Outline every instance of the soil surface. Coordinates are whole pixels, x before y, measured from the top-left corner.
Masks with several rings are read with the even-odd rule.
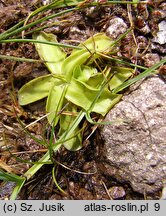
[[[79,11],[71,12],[61,17],[54,18],[41,25],[47,25],[50,27],[45,28],[45,32],[50,32],[56,34],[59,42],[64,43],[78,44],[77,42],[83,41],[98,32],[106,32],[106,34],[115,39],[127,30],[131,25],[134,29],[119,43],[117,55],[127,61],[132,63],[136,63],[145,67],[149,67],[158,62],[164,57],[166,50],[165,44],[158,39],[159,25],[165,18],[166,10],[166,3],[159,1],[147,1],[147,4],[139,4],[136,6],[132,6],[124,4],[113,4],[108,6],[100,5],[88,8],[80,7]],[[41,145],[34,140],[33,136],[45,141],[50,133],[51,129],[45,118],[30,127],[29,126],[26,133],[22,128],[45,114],[45,100],[31,104],[23,108],[19,106],[17,99],[17,93],[19,88],[24,84],[34,78],[48,73],[47,68],[40,61],[35,63],[15,61],[0,58],[0,165],[2,169],[10,173],[22,175],[30,168],[31,164],[25,161],[33,162],[38,161],[47,150],[47,146]],[[72,199],[76,200],[81,199],[148,199],[148,196],[139,194],[133,191],[130,185],[120,183],[115,179],[100,172],[98,168],[100,137],[99,129],[98,128],[90,135],[94,128],[87,124],[84,134],[83,148],[76,152],[70,152],[63,148],[53,156],[53,160],[56,165],[56,179],[60,186],[66,193],[62,193],[55,185],[52,176],[52,171],[53,165],[44,165],[23,188],[19,194],[18,199]],[[26,19],[28,15],[38,7],[42,6],[42,1],[38,0],[29,1],[21,0],[17,1],[11,0],[1,1],[0,2],[0,33],[4,32],[22,20]],[[40,59],[33,44],[27,43],[0,43],[0,55],[4,55],[29,58],[34,59]],[[0,181],[0,199],[9,199],[14,184],[10,182],[5,183]],[[46,15],[56,13],[62,9],[54,9],[37,15],[29,21],[36,20]],[[27,34],[31,29],[24,33],[26,38],[31,38],[31,34]],[[165,66],[160,68],[161,75],[165,73]],[[25,124],[21,125],[19,119]],[[138,70],[136,73],[143,72]],[[58,25],[52,24],[58,22]]]

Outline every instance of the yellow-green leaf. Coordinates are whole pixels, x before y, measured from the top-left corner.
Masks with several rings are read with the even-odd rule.
[[[64,60],[66,56],[66,54],[63,50],[63,49],[58,46],[49,45],[40,43],[35,43],[36,48],[41,59],[47,62],[45,63],[50,72],[54,74],[61,74],[61,67],[62,63]],[[57,42],[56,36],[52,34],[47,34],[43,32],[38,33],[40,34],[34,34],[33,37],[35,39],[41,41]],[[48,63],[49,62],[51,63]]]
[[[111,90],[112,90],[120,85],[130,77],[131,77],[132,73],[133,73],[133,69],[129,68],[121,67],[117,67],[113,66],[112,68],[111,66],[111,73],[114,74],[114,75],[110,81],[109,84]]]
[[[61,115],[60,118],[60,129],[58,135],[61,136],[65,131],[69,130],[72,124],[76,117],[75,115],[77,112],[77,107],[74,105],[73,104],[69,104],[68,108],[67,106],[68,115]],[[76,128],[71,135],[69,139],[65,141],[65,136],[64,139],[63,145],[69,150],[74,151],[79,150],[82,146],[82,139],[79,127],[76,127]]]
[[[66,97],[66,99],[70,101],[76,105],[81,107],[85,110],[88,111],[90,108],[93,101],[100,90],[91,90],[86,87],[86,86],[74,79],[72,79],[71,83],[68,87],[65,97]],[[99,98],[95,104],[91,111],[94,112],[98,113],[104,116],[111,108],[112,107],[120,100],[121,96],[121,95],[116,94],[112,94],[106,87],[101,94]]]
[[[94,59],[98,58],[100,56],[99,53],[101,52],[108,53],[111,51],[113,42],[111,39],[104,34],[102,33],[100,33],[93,36],[88,39],[83,43],[78,46],[82,47],[82,49],[80,50],[74,50],[69,57],[68,57],[63,61],[62,68],[62,73],[65,74],[67,82],[68,81],[70,81],[73,75],[75,68],[84,64],[87,62],[88,64],[88,58],[89,60],[89,64],[94,61]]]
[[[60,80],[56,80],[54,83],[54,84],[50,90],[47,100],[46,107],[46,112],[50,114],[47,117],[48,120],[51,125],[52,123],[55,127],[59,120],[59,114],[58,114],[61,110],[63,105],[65,93],[66,93],[66,84],[65,84],[61,81]]]
[[[30,103],[34,102],[43,98],[47,96],[48,96],[48,94],[53,82],[53,77],[50,75],[46,75],[42,76],[32,80],[24,85],[18,92],[18,97],[19,103],[21,106],[26,105]]]

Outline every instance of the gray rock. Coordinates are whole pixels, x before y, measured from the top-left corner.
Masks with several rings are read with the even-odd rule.
[[[122,101],[117,104],[109,113],[106,117],[105,121],[110,121],[118,119],[123,119],[124,123],[116,123],[112,125],[106,125],[101,130],[101,134],[104,141],[100,149],[101,156],[99,164],[100,169],[106,174],[116,179],[121,182],[128,183],[132,186],[133,190],[143,194],[152,194],[161,190],[163,186],[163,182],[166,178],[166,83],[157,76],[153,76],[143,80],[130,88],[130,92],[123,97]]]

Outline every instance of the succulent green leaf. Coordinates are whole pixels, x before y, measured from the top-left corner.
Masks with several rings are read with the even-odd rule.
[[[73,77],[78,80],[83,82],[87,82],[91,76],[94,76],[92,75],[97,74],[97,69],[93,67],[88,67],[90,66],[82,65],[84,66],[80,66],[76,67],[73,73]]]
[[[96,53],[102,52],[107,53],[109,53],[110,52],[112,48],[111,46],[113,43],[111,39],[104,34],[103,33],[99,33],[88,39],[83,43],[78,46],[82,47],[82,49],[80,50],[74,50],[69,57],[68,57],[63,61],[62,66],[62,73],[65,73],[67,81],[70,81],[73,75],[73,73],[76,67],[80,66],[86,63],[89,58],[89,63],[93,62],[95,60],[93,59],[99,58],[100,55]]]
[[[60,80],[56,80],[53,85],[49,92],[46,105],[46,112],[50,114],[47,117],[48,120],[50,124],[54,125],[55,127],[59,120],[59,112],[61,111],[64,101],[64,97],[67,89],[66,84],[65,84]]]
[[[104,77],[102,73],[98,73],[96,74],[95,74],[92,76],[90,78],[86,83],[83,84],[86,85],[87,88],[92,89],[92,88],[98,90],[100,89],[101,85],[102,81],[103,83]]]
[[[19,103],[21,106],[26,105],[30,103],[34,102],[43,98],[47,96],[48,96],[48,94],[53,82],[53,77],[50,75],[45,75],[34,79],[27,83],[23,86],[21,88],[18,92],[18,97]]]
[[[62,73],[64,73],[67,81],[70,82],[71,79],[73,75],[73,73],[76,68],[77,67],[81,65],[86,62],[87,58],[89,58],[90,54],[89,52],[86,52],[82,50],[82,52],[76,52],[75,54],[71,55],[65,59],[63,63],[62,64]]]
[[[39,43],[35,43],[36,48],[41,59],[47,62],[45,63],[50,72],[54,74],[61,74],[61,67],[62,63],[64,60],[66,56],[66,53],[58,46],[53,46],[45,44]],[[38,33],[40,34],[34,34],[33,37],[35,39],[41,41],[57,42],[56,36],[52,34],[48,34],[43,32]]]
[[[104,52],[106,54],[110,53],[111,49],[112,51],[112,46],[114,43],[114,41],[103,33],[98,33],[94,35],[86,40],[86,41],[82,43],[78,46],[83,48],[83,50],[90,51],[93,53],[96,52],[96,53],[99,52]],[[72,53],[73,54],[77,52],[79,52],[82,50],[73,50]]]
[[[129,68],[121,67],[112,66],[114,67],[111,67],[111,73],[114,74],[114,75],[109,83],[110,89],[112,90],[120,85],[130,77],[131,77],[132,73],[133,73],[133,69]]]
[[[73,105],[73,104],[69,104],[71,105],[67,107],[67,111],[70,112],[70,115],[61,115],[60,118],[60,125],[59,136],[61,136],[65,131],[69,130],[73,122],[76,118],[76,116],[74,115],[77,111],[76,106]],[[66,141],[62,144],[69,150],[74,151],[79,150],[82,146],[82,139],[79,127],[76,127],[75,131],[74,129],[73,131],[70,137],[72,137]],[[64,136],[64,141],[65,139],[65,137]]]
[[[89,110],[94,99],[99,92],[101,90],[91,90],[86,87],[86,86],[79,82],[75,79],[72,79],[71,84],[69,85],[65,96],[67,100],[71,101],[74,104],[81,107],[86,111],[88,111]],[[95,104],[91,111],[94,112],[98,113],[104,116],[111,108],[113,106],[120,100],[121,96],[121,95],[116,94],[112,94],[109,90],[105,88],[101,94],[99,98]]]

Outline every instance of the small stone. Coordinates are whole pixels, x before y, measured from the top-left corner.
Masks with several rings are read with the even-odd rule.
[[[146,21],[149,17],[149,12],[147,6],[147,4],[138,4],[137,7],[138,12],[139,10],[139,14],[141,14]]]
[[[112,38],[115,39],[119,36],[127,31],[128,27],[127,25],[122,18],[116,17],[112,19],[111,19],[109,23],[109,26],[106,31],[107,35]]]
[[[135,24],[139,30],[139,31],[145,35],[149,33],[150,33],[150,29],[149,26],[142,16],[138,16],[136,20],[136,24]]]
[[[160,75],[166,75],[166,65],[161,65],[163,66],[160,66],[159,70],[158,70]]]
[[[147,41],[146,37],[143,36],[139,36],[136,38],[139,49],[146,49],[148,45],[148,39]]]
[[[150,46],[153,51],[163,54],[166,54],[166,46],[161,45],[156,43],[151,43],[151,45]]]
[[[148,53],[142,57],[143,61],[144,61],[144,65],[147,67],[151,67],[152,66],[160,61],[160,58],[158,54],[152,53]]]
[[[166,2],[165,2],[161,3],[162,4],[158,7],[165,12],[166,10]]]
[[[0,188],[0,200],[3,200],[7,199],[7,201],[10,197],[13,190],[15,186],[15,182],[8,181],[4,184],[1,183]]]
[[[52,0],[42,0],[42,3],[44,6],[51,3]]]
[[[159,45],[162,45],[166,43],[166,21],[161,21],[163,22],[160,22],[158,26],[159,26],[159,30],[156,37],[151,41],[161,44]]]
[[[86,9],[86,16],[94,19],[96,17],[99,15],[99,11],[97,7],[93,6],[95,7],[90,7]]]
[[[114,186],[110,188],[109,189],[108,191],[111,197],[111,198],[115,199],[119,199],[124,197],[126,194],[124,188],[120,186]]]
[[[140,29],[140,33],[141,32],[145,35],[149,33],[150,33],[150,29],[148,25],[147,24],[142,28]]]
[[[152,12],[152,16],[155,16],[161,19],[164,19],[166,16],[166,12],[163,10],[157,9]]]
[[[89,34],[88,30],[81,30],[76,26],[72,26],[71,28],[70,26],[69,36],[70,40],[78,40],[78,39],[82,41],[88,39],[86,38],[90,35]]]

